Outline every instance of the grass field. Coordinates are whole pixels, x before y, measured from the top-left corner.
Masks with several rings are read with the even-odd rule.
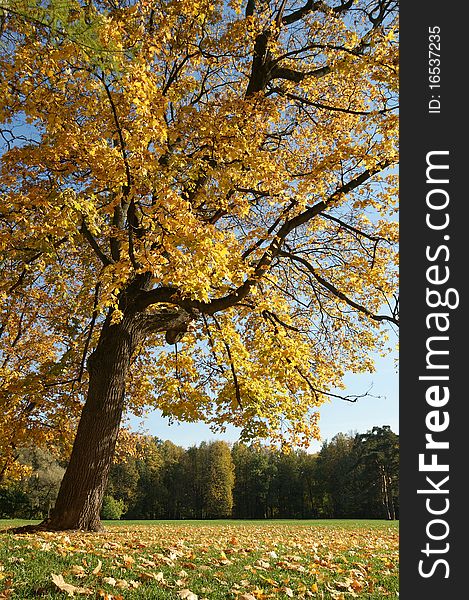
[[[0,537],[0,599],[26,600],[32,598],[54,599],[72,597],[88,597],[107,600],[181,600],[260,600],[266,598],[312,598],[318,600],[330,600],[398,598],[398,526],[397,522],[340,520],[296,521],[291,520],[263,521],[132,521],[106,522],[106,532],[98,534],[74,532],[13,535],[2,533]],[[0,521],[0,529],[24,523],[16,521]]]

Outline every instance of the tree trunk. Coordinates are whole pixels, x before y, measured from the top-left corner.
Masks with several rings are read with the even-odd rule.
[[[125,321],[114,325],[104,324],[97,347],[88,360],[89,384],[87,399],[83,409],[74,443],[70,461],[63,478],[55,506],[49,518],[40,525],[41,529],[59,530],[76,529],[95,531],[102,530],[100,515],[102,501],[112,462],[123,409],[126,377],[130,366],[131,357],[141,337],[136,325]]]
[[[382,502],[386,512],[386,516],[387,520],[394,520],[394,515],[392,499],[390,501],[390,491],[388,483],[388,476],[384,467],[380,465],[381,482],[382,496]]]
[[[395,520],[396,516],[395,511],[393,498],[392,491],[392,485],[391,478],[386,472],[385,476],[386,484],[386,494],[388,509],[389,516],[390,520]]]

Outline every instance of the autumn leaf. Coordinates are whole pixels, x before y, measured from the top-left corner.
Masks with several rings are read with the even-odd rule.
[[[96,567],[92,570],[92,574],[95,575],[99,574],[101,570],[102,566],[102,564],[101,560],[98,559],[98,563]]]
[[[65,582],[62,575],[51,574],[51,578],[53,582],[60,590],[66,592],[71,598],[76,594],[80,595],[81,594],[88,595],[92,593],[91,589],[77,587],[71,584]]]
[[[135,562],[135,560],[132,556],[128,555],[124,555],[123,559],[124,563],[124,566],[127,568],[131,568]]]
[[[178,590],[177,594],[181,599],[186,600],[198,600],[198,596],[188,589]]]
[[[70,572],[77,577],[82,578],[86,576],[84,567],[80,565],[73,565]]]
[[[117,588],[124,589],[128,589],[131,587],[129,582],[125,580],[121,579],[117,579],[115,583],[115,585]]]
[[[359,581],[355,579],[351,582],[350,587],[356,592],[361,592],[363,589],[365,585],[363,581]]]

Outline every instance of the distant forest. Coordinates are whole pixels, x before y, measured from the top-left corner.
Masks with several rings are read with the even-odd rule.
[[[225,443],[221,441],[207,442],[185,449],[171,442],[149,437],[143,439],[138,457],[113,465],[101,513],[103,519],[205,519],[228,518],[251,519],[288,518],[366,518],[397,519],[399,511],[398,496],[399,438],[387,425],[362,434],[337,434],[332,440],[324,442],[320,451],[314,455],[300,450],[285,453],[275,447]],[[25,479],[0,486],[0,518],[43,518],[53,506],[65,466],[45,451],[36,449],[24,449],[21,456],[24,463],[31,466],[33,472]]]

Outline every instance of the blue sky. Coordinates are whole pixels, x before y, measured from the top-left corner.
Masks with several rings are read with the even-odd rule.
[[[322,436],[322,442],[313,442],[310,447],[310,451],[314,452],[320,449],[323,440],[330,439],[339,432],[365,432],[375,426],[389,425],[395,433],[399,433],[398,375],[395,363],[398,354],[394,352],[383,358],[375,356],[376,372],[372,374],[350,374],[345,377],[346,390],[339,392],[343,394],[363,394],[371,387],[370,396],[358,399],[356,404],[333,398],[319,409],[321,416],[319,424]],[[237,441],[240,431],[230,426],[224,434],[214,434],[204,423],[174,423],[169,426],[168,419],[163,418],[159,411],[152,411],[144,421],[144,428],[149,434],[185,447],[216,439],[231,442]],[[136,426],[141,419],[132,419],[131,423]]]

